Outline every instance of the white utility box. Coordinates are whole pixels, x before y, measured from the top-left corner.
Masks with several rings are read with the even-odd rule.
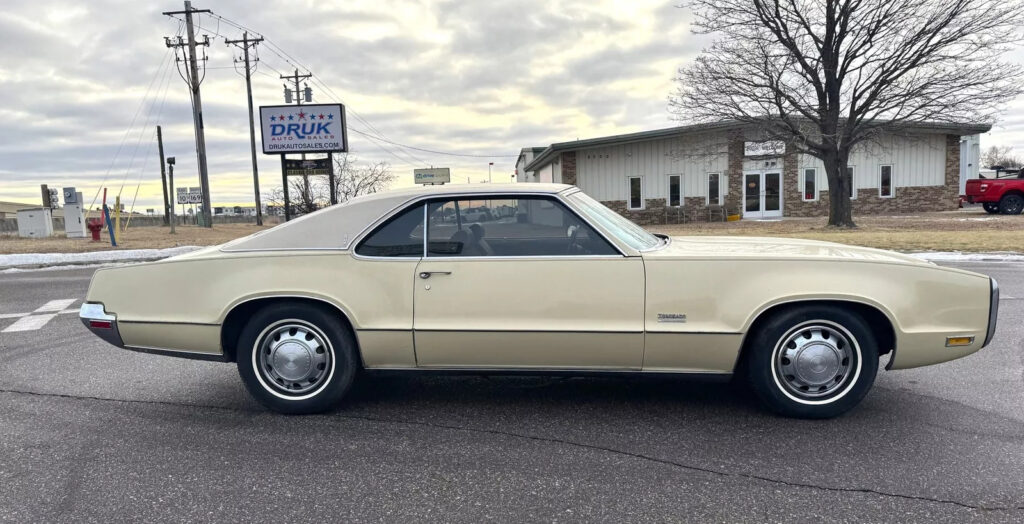
[[[83,196],[81,192],[76,192],[74,188],[64,188],[64,197],[65,201],[64,214],[65,233],[68,238],[84,238],[86,235],[86,227],[84,219]]]
[[[51,210],[48,208],[31,208],[17,211],[18,231],[20,237],[35,238],[45,238],[53,235],[53,230]]]

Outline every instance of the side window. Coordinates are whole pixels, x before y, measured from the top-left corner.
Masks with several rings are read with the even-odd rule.
[[[669,175],[669,200],[668,205],[671,207],[677,207],[681,205],[681,198],[680,183],[681,175]]]
[[[512,257],[535,256],[601,255],[618,255],[617,251],[601,236],[556,199],[541,197],[501,197],[497,198],[466,198],[430,202],[428,206],[428,257]]]
[[[708,205],[721,205],[721,199],[720,176],[718,173],[709,173],[708,178],[707,201]]]
[[[879,196],[881,197],[888,198],[893,196],[892,165],[880,165]]]
[[[641,177],[628,177],[628,188],[629,192],[628,209],[632,210],[643,209],[644,205],[643,198],[643,182]]]
[[[424,230],[423,225],[423,204],[416,204],[392,217],[369,235],[355,249],[356,254],[365,256],[386,257],[423,257]]]
[[[818,195],[816,187],[816,170],[812,168],[808,169],[805,169],[803,175],[803,201],[814,201],[818,199]]]

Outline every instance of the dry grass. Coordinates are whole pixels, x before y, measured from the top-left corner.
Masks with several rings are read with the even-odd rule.
[[[826,218],[790,219],[774,221],[745,221],[721,223],[699,223],[679,225],[649,226],[652,231],[676,236],[693,235],[727,235],[788,237],[827,241],[901,251],[962,251],[969,252],[1024,251],[1024,216],[989,215],[978,207],[953,212],[929,213],[914,215],[855,217],[859,228],[851,230],[835,230],[826,228]]]
[[[70,253],[125,249],[164,248],[182,246],[198,246],[215,245],[248,235],[270,226],[257,226],[253,224],[219,224],[210,229],[193,226],[178,226],[174,235],[170,234],[169,228],[157,227],[131,227],[118,238],[118,247],[112,247],[105,231],[102,236],[103,242],[92,242],[90,238],[80,239],[68,239],[63,234],[45,239],[28,239],[7,235],[0,236],[0,254],[27,253]]]

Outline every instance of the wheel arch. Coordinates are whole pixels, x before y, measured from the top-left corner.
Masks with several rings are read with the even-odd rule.
[[[747,357],[749,349],[750,335],[756,332],[766,322],[774,316],[797,307],[829,305],[849,309],[863,318],[876,338],[879,350],[879,356],[895,352],[897,348],[896,324],[889,313],[878,305],[856,300],[831,298],[827,299],[814,298],[783,301],[767,305],[753,315],[744,332],[739,354],[737,360],[737,367],[742,366]]]
[[[355,327],[347,311],[341,306],[323,298],[304,295],[290,294],[285,295],[259,296],[241,300],[230,307],[223,317],[221,324],[220,343],[226,361],[231,362],[236,361],[236,346],[247,319],[264,307],[272,304],[287,303],[304,304],[323,309],[337,314],[341,322],[351,331],[353,339],[356,343],[356,351],[361,362],[361,353],[355,331]]]

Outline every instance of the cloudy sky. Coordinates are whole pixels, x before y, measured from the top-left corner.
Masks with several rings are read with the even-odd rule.
[[[260,64],[253,80],[255,105],[283,104],[283,86],[278,73],[307,68],[314,73],[314,102],[345,102],[350,128],[419,148],[468,156],[457,156],[413,150],[350,133],[350,150],[361,162],[388,161],[399,176],[397,185],[411,185],[413,167],[449,166],[455,180],[485,181],[491,161],[495,181],[509,180],[519,148],[554,142],[672,126],[666,103],[678,67],[689,62],[709,41],[689,33],[689,13],[661,0],[336,1],[287,1],[196,0],[195,7],[211,9],[217,16],[201,15],[199,33],[211,35],[208,65],[202,88],[213,204],[251,204],[252,189],[244,79],[232,64],[236,54],[223,40],[242,36],[233,22],[263,34],[269,41],[259,47]],[[88,200],[104,185],[130,205],[137,191],[137,208],[157,207],[161,201],[154,126],[163,125],[166,156],[177,156],[176,185],[198,185],[189,94],[162,39],[179,31],[179,22],[160,13],[183,8],[177,1],[38,1],[6,4],[0,14],[0,200],[37,202],[39,184],[79,187]],[[1024,138],[1024,119],[1010,113],[982,143],[1016,145]],[[279,157],[258,154],[263,192],[281,185]]]

